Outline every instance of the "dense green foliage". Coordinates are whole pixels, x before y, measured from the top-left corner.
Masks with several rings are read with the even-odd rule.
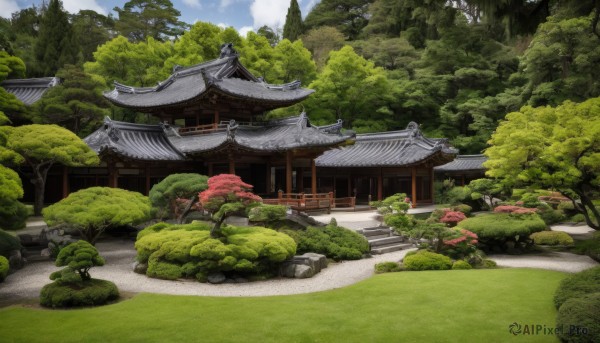
[[[450,258],[446,256],[425,250],[421,250],[414,254],[408,255],[404,258],[403,263],[404,268],[409,271],[436,270],[448,270],[452,268],[452,262]]]
[[[545,223],[535,214],[514,215],[503,213],[495,213],[482,215],[465,219],[464,221],[460,222],[459,226],[477,234],[480,239],[499,239],[520,236],[528,236],[534,232],[543,231],[546,227]]]
[[[375,273],[378,274],[401,271],[402,269],[399,263],[395,262],[380,262],[375,265]]]
[[[9,262],[7,258],[1,255],[0,256],[0,282],[3,282],[7,276],[9,271]]]
[[[452,265],[452,270],[466,270],[474,268],[466,261],[462,260],[456,260]]]
[[[119,295],[118,289],[114,283],[106,280],[92,279],[80,283],[79,287],[72,287],[71,285],[55,282],[46,285],[41,289],[40,296],[40,305],[53,308],[65,308],[82,307],[103,305],[111,301],[118,299]]]
[[[63,270],[52,273],[50,279],[64,284],[69,283],[75,283],[92,279],[88,271],[95,266],[103,266],[105,262],[103,258],[99,254],[96,248],[88,242],[80,240],[80,241],[72,243],[61,249],[56,259],[55,264],[57,266],[67,266]]]
[[[571,275],[563,280],[560,284],[554,296],[554,306],[558,309],[568,300],[574,298],[578,298],[588,294],[600,292],[600,265]]]
[[[569,246],[574,244],[573,238],[565,232],[559,231],[542,231],[534,233],[530,236],[534,241],[535,244],[542,245],[560,245]]]
[[[484,165],[488,168],[488,175],[502,179],[504,183],[512,187],[523,185],[544,189],[556,189],[564,196],[575,201],[577,212],[585,216],[587,224],[592,228],[600,229],[600,211],[592,201],[598,195],[597,186],[600,181],[600,151],[597,143],[600,136],[600,118],[597,114],[600,110],[600,98],[594,98],[578,104],[568,101],[557,107],[524,107],[518,112],[509,113],[497,129],[490,142],[493,146],[485,151],[489,159]]]
[[[273,205],[261,204],[261,205],[253,207],[248,211],[248,218],[250,222],[261,223],[267,224],[281,220],[285,218],[287,213],[287,207],[282,205]]]
[[[303,30],[302,19],[301,12],[297,0],[291,0],[290,6],[287,13],[285,23],[283,29],[282,38],[287,39],[293,42],[298,39]]]
[[[73,65],[66,65],[55,74],[65,81],[49,90],[41,100],[36,102],[33,107],[32,120],[39,124],[56,124],[68,129],[81,137],[87,136],[99,127],[103,119],[111,113],[109,102],[102,96],[101,92],[103,85],[84,72],[81,68]]]
[[[169,218],[177,218],[179,223],[183,222],[186,216],[194,205],[198,203],[198,193],[206,190],[208,177],[203,175],[192,173],[183,173],[179,174],[172,174],[153,186],[149,193],[149,198],[155,213],[155,217],[160,219]],[[179,204],[178,199],[188,201],[184,204]]]
[[[181,277],[194,278],[204,282],[208,274],[215,272],[235,273],[246,275],[270,272],[281,262],[293,256],[296,251],[296,244],[289,236],[272,230],[260,227],[243,227],[225,226],[221,228],[222,239],[211,238],[210,233],[211,226],[200,222],[194,222],[190,224],[179,225],[157,224],[141,231],[135,244],[137,252],[137,261],[148,264],[147,276],[166,279],[176,279]]]
[[[116,188],[102,187],[92,187],[72,193],[66,198],[44,209],[43,213],[44,219],[49,226],[60,225],[65,225],[78,231],[84,239],[93,244],[107,228],[128,225],[136,225],[150,218],[151,206],[148,198],[139,193]]]
[[[45,125],[33,124],[12,128],[9,132],[7,147],[18,154],[22,156],[22,161],[29,165],[32,169],[31,181],[35,187],[34,215],[40,215],[44,204],[44,195],[47,172],[54,164],[62,164],[66,166],[90,166],[99,164],[99,159],[97,155],[84,141],[68,130],[56,125]]]
[[[568,299],[559,309],[556,323],[556,327],[562,328],[558,335],[562,342],[577,343],[594,343],[600,335],[600,292],[596,292],[579,297]]]
[[[518,318],[521,323],[548,323],[549,328],[554,322],[557,313],[552,304],[552,293],[565,273],[536,269],[507,268],[505,269],[444,272],[392,273],[379,275],[350,286],[322,292],[284,296],[247,297],[179,296],[142,293],[113,306],[71,311],[43,311],[26,306],[12,306],[0,308],[0,332],[4,340],[18,342],[80,342],[84,336],[87,342],[114,342],[123,340],[140,342],[195,341],[200,337],[205,341],[242,342],[292,342],[296,341],[357,342],[409,342],[418,337],[420,341],[442,342],[451,340],[461,342],[494,342],[511,340],[507,326]],[[531,335],[524,337],[527,342],[546,342],[554,337],[546,335]],[[335,330],[323,329],[324,324],[335,326]],[[157,329],[158,323],[172,324]],[[293,323],[282,330],[282,323]],[[299,312],[303,314],[304,319],[298,320]],[[65,325],[74,329],[65,331]],[[424,303],[437,305],[424,307]],[[370,322],[365,318],[378,318]]]
[[[0,256],[5,256],[3,257],[10,258],[10,253],[14,250],[21,250],[21,245],[19,239],[11,235],[4,230],[0,229]]]
[[[172,1],[167,0],[130,0],[124,4],[123,8],[115,7],[113,10],[117,13],[119,18],[116,22],[115,28],[125,36],[132,41],[143,41],[150,37],[157,40],[166,40],[179,35],[184,31],[186,24],[177,19],[182,14],[173,7]]]
[[[284,231],[296,240],[298,253],[313,252],[323,254],[335,260],[352,260],[361,259],[365,253],[369,252],[369,245],[366,239],[361,235],[351,230],[338,226],[334,222],[324,227],[309,227],[304,231]]]

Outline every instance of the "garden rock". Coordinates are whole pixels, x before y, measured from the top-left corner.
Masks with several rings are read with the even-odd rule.
[[[10,252],[9,261],[10,269],[16,270],[19,269],[23,268],[26,262],[27,261],[23,258],[20,250],[14,250]]]
[[[145,275],[148,268],[148,264],[144,263],[141,263],[137,261],[133,263],[133,271],[136,273]]]
[[[226,281],[226,278],[224,274],[219,272],[217,273],[212,273],[208,275],[207,280],[209,283],[214,284],[220,284]]]
[[[232,216],[225,218],[225,223],[230,225],[237,226],[248,226],[249,224],[248,218],[244,217]]]
[[[294,277],[299,279],[312,277],[315,273],[314,269],[309,266],[305,265],[297,265],[296,264]]]
[[[294,278],[295,274],[296,264],[292,261],[286,261],[288,262],[284,262],[280,268],[280,275],[286,277],[290,278]]]
[[[51,252],[50,248],[44,248],[46,249],[42,249],[40,253],[40,256],[50,258],[51,256]]]

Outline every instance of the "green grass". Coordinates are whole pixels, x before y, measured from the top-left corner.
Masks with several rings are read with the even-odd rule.
[[[403,272],[378,275],[352,286],[331,291],[290,296],[226,298],[140,294],[129,300],[99,308],[76,310],[43,310],[16,306],[0,309],[0,341],[5,342],[514,342],[557,342],[555,336],[512,336],[507,328],[513,322],[554,326],[556,314],[552,299],[555,289],[566,274],[550,271],[527,269],[496,269],[492,270],[474,270]]]

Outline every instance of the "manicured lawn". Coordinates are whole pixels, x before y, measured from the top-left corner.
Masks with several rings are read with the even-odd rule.
[[[497,269],[418,272],[404,272],[379,275],[353,286],[326,292],[289,296],[224,298],[143,294],[117,304],[92,309],[76,310],[45,310],[16,307],[0,309],[0,342],[413,342],[556,342],[555,336],[548,335],[512,336],[507,328],[513,323],[554,326],[556,313],[551,299],[559,282],[567,274],[550,271],[527,269]]]

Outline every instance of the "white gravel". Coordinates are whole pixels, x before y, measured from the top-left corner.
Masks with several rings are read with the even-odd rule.
[[[599,263],[587,256],[574,254],[563,252],[546,252],[542,253],[519,255],[492,255],[489,257],[502,267],[529,268],[535,268],[553,270],[572,273],[581,271],[598,265]]]
[[[133,272],[131,267],[135,257],[135,252],[132,241],[115,241],[108,243],[98,243],[97,248],[106,261],[106,265],[102,267],[95,267],[90,270],[92,277],[113,281],[120,290],[130,292],[145,292],[167,294],[211,296],[264,296],[298,294],[329,290],[350,285],[368,278],[374,274],[374,265],[379,262],[386,261],[399,261],[409,250],[400,251],[361,260],[338,263],[333,263],[312,278],[308,279],[297,279],[279,278],[266,281],[219,285],[205,284],[192,280],[170,281],[150,278]],[[0,300],[11,298],[33,298],[38,296],[43,285],[51,282],[48,278],[52,272],[61,269],[48,262],[35,262],[8,276],[4,283],[0,284]]]

